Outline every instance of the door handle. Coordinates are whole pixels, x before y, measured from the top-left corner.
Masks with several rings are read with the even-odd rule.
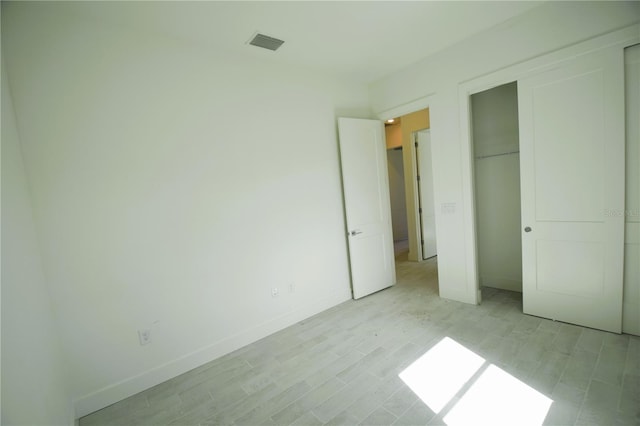
[[[350,233],[351,236],[354,236],[362,233],[362,231],[356,230],[352,230]]]
[[[532,228],[531,230],[531,227],[528,226],[524,228],[524,231],[527,232],[531,232]]]

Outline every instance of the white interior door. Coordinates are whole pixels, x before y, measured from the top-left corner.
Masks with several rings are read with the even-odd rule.
[[[518,80],[521,175],[523,284],[523,307],[525,313],[614,332],[621,333],[624,224],[624,140],[623,51],[611,48],[581,56],[552,69]]]
[[[344,196],[345,202],[353,297],[357,299],[395,284],[395,272],[386,153],[383,123],[379,121],[347,118],[339,118],[338,122]]]
[[[422,230],[422,255],[423,259],[427,259],[431,257],[436,256],[437,252],[435,228],[435,213],[433,175],[430,130],[422,130],[417,133],[417,153],[416,158],[419,163],[420,189],[420,200]]]

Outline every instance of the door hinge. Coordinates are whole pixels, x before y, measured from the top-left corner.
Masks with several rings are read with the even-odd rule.
[[[419,208],[419,212],[421,215],[422,211],[422,208]]]
[[[420,181],[420,175],[417,175],[417,181]]]
[[[414,142],[416,148],[418,148],[418,146],[419,146],[417,141]]]

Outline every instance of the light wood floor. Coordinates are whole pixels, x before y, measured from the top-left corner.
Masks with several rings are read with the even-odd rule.
[[[450,424],[463,413],[471,416],[463,424],[505,424],[504,417],[522,403],[520,394],[504,384],[487,388],[488,372],[497,372],[533,395],[553,400],[543,423],[562,425],[640,425],[640,338],[597,331],[522,314],[521,294],[487,288],[483,289],[483,304],[477,307],[438,298],[436,258],[420,264],[406,261],[406,253],[397,258],[398,285],[357,301],[349,301],[187,373],[81,419],[79,425],[287,425],[356,424],[389,425]],[[480,359],[481,367],[462,378],[461,387],[451,386],[471,364],[454,355],[438,360],[433,356],[422,373],[420,397],[398,375],[408,367],[414,372],[421,356],[429,357],[444,347],[443,342],[452,343],[464,355]],[[517,424],[529,424],[534,417],[522,410]],[[435,403],[429,399],[428,392],[445,401]],[[474,405],[472,396],[484,395],[482,402]],[[525,400],[524,407],[534,407],[533,403]]]

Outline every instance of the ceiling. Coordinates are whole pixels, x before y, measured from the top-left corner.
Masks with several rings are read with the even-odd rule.
[[[168,35],[213,48],[249,55],[267,57],[272,60],[370,82],[411,64],[473,35],[526,12],[542,3],[522,1],[355,1],[351,2],[333,1],[169,1],[136,1],[132,2],[63,2],[55,6],[74,9],[69,11],[120,25]],[[256,31],[286,41],[278,51],[273,52],[248,45],[248,41]]]

